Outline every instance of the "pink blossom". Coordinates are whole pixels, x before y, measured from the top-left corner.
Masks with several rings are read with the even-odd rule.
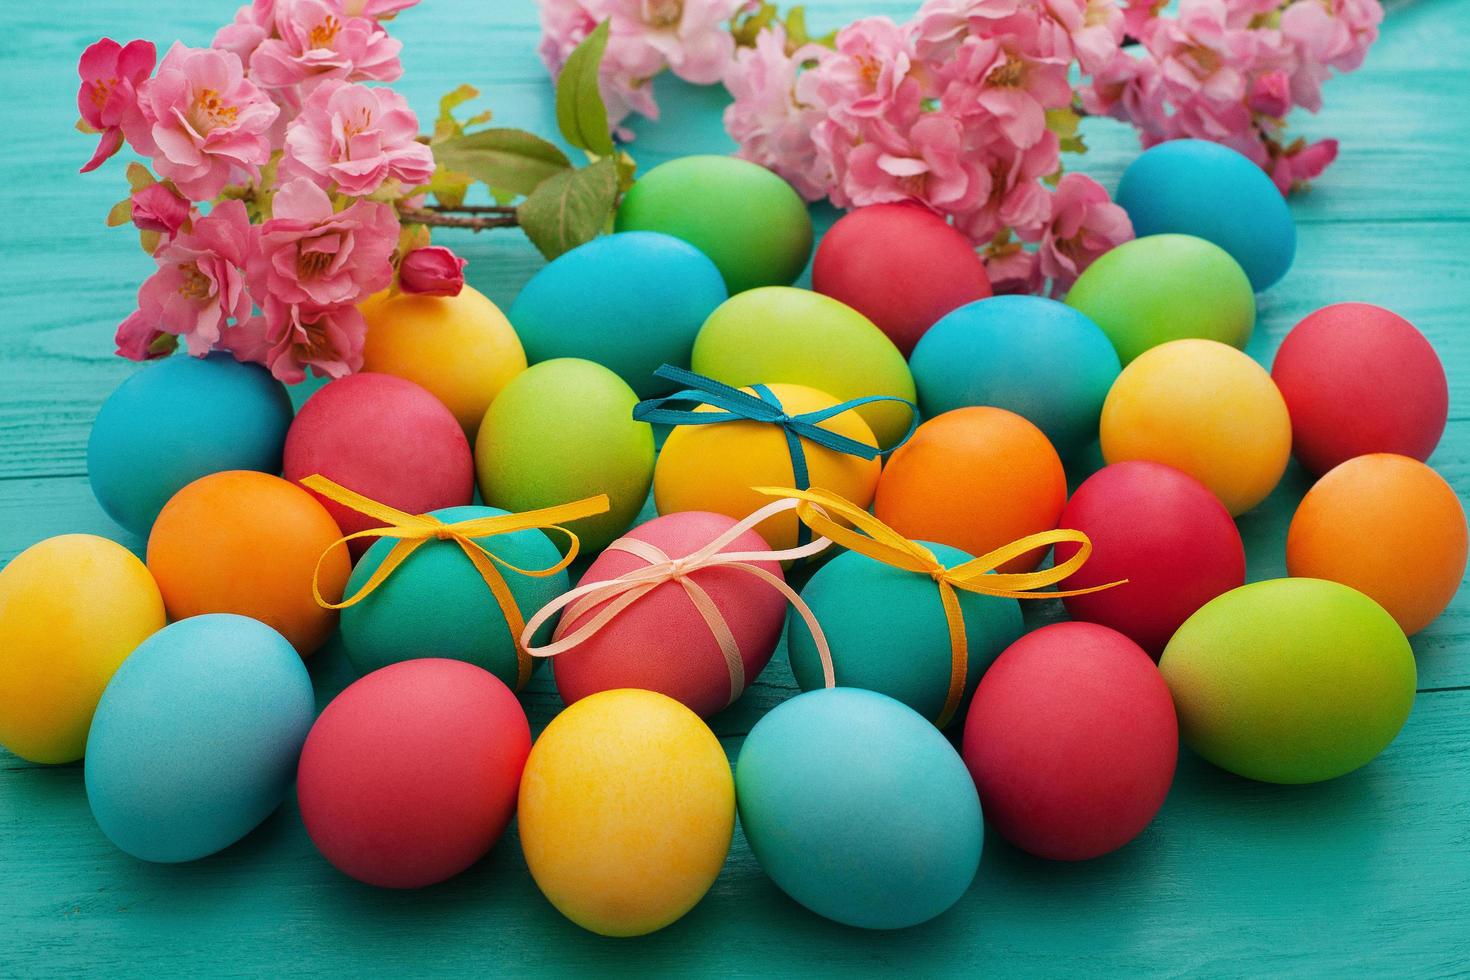
[[[276,0],[255,0],[238,8],[231,22],[219,28],[210,46],[233,53],[247,66],[254,52],[265,39],[271,36],[274,29],[274,11]]]
[[[1327,139],[1310,144],[1301,141],[1281,152],[1272,160],[1269,170],[1273,181],[1283,194],[1302,188],[1310,181],[1318,177],[1336,158],[1338,151],[1338,140]]]
[[[351,16],[364,16],[379,20],[390,19],[398,13],[417,4],[420,0],[343,0],[342,4],[344,12]]]
[[[157,328],[154,321],[139,310],[131,314],[120,323],[115,334],[116,355],[134,361],[152,360],[166,356],[172,352],[172,348],[158,342],[169,335]]]
[[[831,164],[818,152],[811,133],[826,116],[821,105],[803,101],[796,91],[801,65],[818,61],[826,50],[816,45],[807,45],[787,54],[785,30],[778,25],[757,34],[754,47],[740,49],[724,81],[733,98],[724,115],[725,128],[739,145],[738,156],[772,169],[791,184],[806,201],[824,197],[831,180]]]
[[[445,246],[428,246],[412,250],[406,254],[399,265],[399,285],[404,292],[409,293],[442,296],[458,296],[464,285],[464,268],[468,263]]]
[[[158,270],[141,285],[138,294],[138,321],[125,321],[118,334],[128,336],[127,350],[137,351],[140,337],[149,329],[185,337],[190,354],[202,356],[219,342],[231,319],[242,321],[251,313],[251,301],[247,292],[244,268],[249,250],[250,226],[244,205],[238,201],[225,201],[159,248],[154,256]]]
[[[1037,143],[1023,149],[998,140],[991,144],[986,162],[989,169],[988,193],[973,207],[955,215],[955,226],[977,244],[988,241],[1004,229],[1014,229],[1027,241],[1039,240],[1044,223],[1050,219],[1050,195],[1040,183],[1041,179],[1055,173],[1059,166],[1059,138],[1048,130]]]
[[[611,18],[610,33],[639,42],[658,54],[677,77],[698,84],[709,84],[719,81],[734,54],[734,41],[727,23],[746,4],[746,0],[606,0],[606,8]]]
[[[856,21],[839,31],[835,40],[835,55],[823,59],[822,70],[815,75],[816,83],[810,94],[825,105],[828,115],[843,124],[893,115],[897,107],[915,106],[927,93],[922,82],[910,32],[885,17],[870,17]]]
[[[274,297],[267,297],[263,312],[229,332],[222,346],[231,351],[237,360],[262,364],[279,380],[289,385],[304,381],[308,366],[314,375],[338,378],[357,372],[362,366],[366,323],[358,309],[351,305],[321,307],[283,302]]]
[[[1111,0],[1039,0],[1039,7],[1044,16],[1040,23],[1041,49],[1046,55],[1076,61],[1084,74],[1091,74],[1106,67],[1118,52],[1124,36],[1124,11]]]
[[[88,127],[102,135],[92,157],[81,167],[81,172],[91,172],[119,149],[123,140],[125,122],[133,123],[139,118],[138,91],[152,73],[156,60],[156,50],[151,42],[136,39],[123,46],[109,38],[104,38],[87,47],[79,60],[78,71],[81,80],[77,100],[81,117]]]
[[[394,81],[403,74],[399,54],[402,43],[392,38],[370,17],[347,15],[338,3],[321,0],[274,0],[273,34],[260,43],[250,58],[251,75],[261,86],[272,89],[290,89],[297,86],[307,95],[316,84],[331,78],[353,81]]]
[[[164,183],[154,183],[133,192],[131,199],[132,223],[141,230],[158,232],[171,237],[189,219],[191,203]]]
[[[307,178],[327,189],[333,185],[344,194],[357,197],[370,195],[391,177],[410,187],[428,183],[436,167],[430,147],[416,141],[419,133],[418,120],[403,97],[387,88],[376,88],[330,80],[318,85],[287,129],[282,174]]]
[[[249,261],[249,282],[258,302],[271,297],[283,303],[322,306],[354,303],[390,284],[392,276],[391,256],[397,244],[400,228],[393,207],[360,199],[342,212],[334,212],[328,193],[307,179],[298,178],[285,183],[273,197],[273,217],[256,228]]]
[[[1080,173],[1070,172],[1062,176],[1052,197],[1049,220],[1038,249],[1040,273],[1052,282],[1053,296],[1062,294],[1090,264],[1110,249],[1133,237],[1133,229],[1127,214],[1120,206],[1112,202],[1106,190],[1091,178]]]
[[[963,127],[957,119],[944,112],[926,113],[908,129],[901,142],[868,138],[855,147],[848,156],[843,195],[854,207],[914,199],[940,212],[964,212],[978,205],[990,191],[990,177],[974,155],[966,152]]]
[[[1291,108],[1290,78],[1285,71],[1275,70],[1258,75],[1252,82],[1247,104],[1253,112],[1276,118],[1284,117]]]
[[[1064,59],[1036,56],[1023,37],[1007,36],[1000,38],[970,38],[960,45],[949,64],[942,104],[952,112],[965,113],[967,106],[982,110],[992,118],[1008,140],[1023,148],[1035,145],[1046,128],[1046,110],[1065,107],[1071,103],[1072,90],[1067,78],[1067,63]]]
[[[1012,241],[986,251],[985,268],[995,294],[1001,295],[1039,292],[1043,283],[1037,254],[1023,249],[1020,243]]]
[[[228,182],[257,175],[259,166],[268,162],[272,148],[266,134],[280,110],[246,77],[238,57],[219,49],[192,49],[177,42],[166,54],[155,76],[140,88],[140,114],[123,122],[128,141],[141,153],[152,157],[155,170],[193,201],[214,198]]]

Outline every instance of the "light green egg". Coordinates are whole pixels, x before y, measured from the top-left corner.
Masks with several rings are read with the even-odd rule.
[[[1290,578],[1252,583],[1223,594],[1202,607],[1182,625],[1163,652],[1159,667],[1174,697],[1183,740],[1205,759],[1240,776],[1275,783],[1310,783],[1341,776],[1371,761],[1395,738],[1409,716],[1415,694],[1416,668],[1410,644],[1391,616],[1370,598],[1344,585],[1316,579]]]
[[[654,442],[651,425],[631,418],[638,397],[616,373],[592,361],[563,357],[536,364],[512,379],[487,410],[476,440],[475,461],[479,490],[486,504],[516,513],[569,502],[602,493],[609,497],[609,512],[565,524],[579,536],[584,554],[601,550],[630,526],[647,498],[653,474]],[[564,537],[553,533],[553,539],[565,550]]]
[[[906,360],[889,338],[865,316],[832,297],[799,288],[777,286],[748,290],[725,301],[707,319],[695,341],[692,358],[693,371],[736,385],[775,382],[801,384],[824,392],[841,401],[872,395],[887,395],[915,401],[915,385]],[[885,449],[895,444],[910,427],[910,409],[893,402],[877,402],[857,409]]]

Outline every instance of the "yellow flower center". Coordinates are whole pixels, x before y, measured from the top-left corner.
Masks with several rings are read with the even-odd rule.
[[[645,0],[644,8],[645,12],[645,21],[650,25],[657,28],[670,28],[678,25],[682,17],[683,11],[683,0]]]
[[[178,267],[184,278],[177,290],[180,295],[189,300],[199,302],[209,299],[211,292],[211,284],[207,277],[203,275],[194,263],[179,263]]]
[[[194,112],[191,120],[201,132],[207,132],[221,125],[233,124],[238,114],[238,108],[225,102],[216,90],[206,88],[200,90],[196,95]]]
[[[303,280],[310,280],[318,277],[326,270],[333,260],[333,256],[330,252],[303,249],[298,252],[297,269],[299,278]]]
[[[90,96],[94,105],[99,109],[104,107],[112,89],[118,84],[118,79],[114,77],[106,80],[99,80],[93,83],[90,90]]]
[[[1222,64],[1222,60],[1218,53],[1201,44],[1197,44],[1186,48],[1183,52],[1185,57],[1194,63],[1196,76],[1200,78],[1207,78],[1219,70]]]
[[[878,59],[870,55],[860,54],[855,56],[860,76],[868,86],[876,86],[882,71],[882,64]]]
[[[1020,87],[1024,85],[1026,73],[1026,65],[1024,61],[1014,58],[1008,58],[1005,63],[992,70],[987,79],[990,84],[998,87],[1011,88]]]
[[[314,48],[321,48],[330,47],[342,26],[340,20],[334,15],[329,15],[310,30],[309,35],[310,44]]]

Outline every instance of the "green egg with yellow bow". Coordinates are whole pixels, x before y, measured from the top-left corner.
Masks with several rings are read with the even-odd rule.
[[[963,709],[985,670],[1024,631],[1019,600],[956,590],[966,638],[964,696],[948,707],[954,658],[950,629],[939,585],[929,574],[902,569],[850,550],[835,557],[816,572],[800,592],[821,628],[830,649],[836,686],[862,688],[893,697],[942,727],[964,714]],[[793,610],[788,615],[788,648],[792,671],[803,692],[824,687],[823,667],[816,642],[801,616]],[[923,543],[944,566],[950,569],[972,558],[961,550],[941,544]]]
[[[510,624],[489,584],[457,541],[430,539],[419,545],[368,593],[341,611],[340,634],[349,660],[361,675],[400,661],[423,658],[443,658],[466,661],[489,671],[514,691],[523,684],[535,662],[527,660],[523,670]],[[546,531],[531,528],[472,538],[501,561],[494,563],[523,621],[569,588],[568,573],[559,567],[563,554]],[[383,537],[373,544],[355,566],[345,593],[348,601],[364,591],[397,542]],[[447,525],[508,514],[503,509],[480,506],[459,506],[430,512]],[[555,625],[550,620],[538,632],[536,642],[545,642]],[[515,571],[507,566],[530,571],[558,568],[540,577]]]

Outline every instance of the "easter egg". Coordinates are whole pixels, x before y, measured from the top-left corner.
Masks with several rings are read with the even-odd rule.
[[[1206,602],[1245,583],[1246,565],[1242,538],[1227,509],[1198,481],[1172,467],[1140,460],[1116,463],[1094,473],[1077,488],[1062,513],[1058,526],[1084,532],[1094,548],[1083,566],[1058,586],[1065,591],[1092,588],[1115,582],[1124,583],[1096,592],[1062,599],[1072,619],[1095,623],[1121,632],[1156,659],[1179,626]],[[1056,562],[1069,561],[1081,547],[1070,542],[1056,545]]]
[[[1353,457],[1375,453],[1393,453],[1426,461],[1438,444],[1448,418],[1448,388],[1444,369],[1432,346],[1410,322],[1387,310],[1364,303],[1341,303],[1324,307],[1307,316],[1288,333],[1277,352],[1271,373],[1284,398],[1291,417],[1294,453],[1304,466],[1318,475]]]
[[[143,642],[118,669],[103,694],[91,726],[84,772],[87,798],[100,829],[117,847],[141,860],[182,863],[214,854],[245,836],[281,805],[295,778],[297,761],[316,709],[311,680],[291,645],[271,627],[242,616],[212,613],[173,623]]]
[[[313,394],[301,408],[288,433],[284,456],[284,476],[296,482],[318,474],[374,501],[414,515],[445,507],[469,504],[474,494],[473,461],[463,429],[447,407],[422,387],[410,381],[387,374],[359,373],[332,381]],[[381,526],[378,520],[314,493],[345,535]],[[349,543],[354,560],[364,553],[372,540],[364,538]]]
[[[983,821],[975,788],[958,754],[928,720],[886,695],[848,687],[811,691],[784,702],[760,719],[743,742],[735,771],[741,826],[760,866],[783,891],[812,912],[846,925],[872,929],[903,929],[933,919],[954,905],[965,893],[977,872],[983,843]]]
[[[1175,139],[1154,146],[1137,156],[1124,171],[1114,201],[1127,211],[1137,237],[1173,233],[1194,236],[1219,246],[1242,267],[1254,291],[1262,291],[1281,279],[1291,266],[1296,246],[1296,230],[1284,197],[1261,167],[1234,149],[1207,140]]]
[[[505,384],[527,366],[521,339],[498,307],[480,292],[465,285],[456,297],[401,293],[395,295],[377,294],[360,305],[368,326],[363,352],[363,370],[403,378],[424,388],[450,410],[471,441],[489,405]]]
[[[910,204],[880,204],[853,210],[835,222],[822,238],[813,258],[812,283],[815,291],[834,298],[863,314],[882,330],[906,357],[932,325],[951,310],[992,295],[989,277],[972,243],[944,219],[926,208]]]
[[[664,581],[607,622],[598,632],[552,660],[557,687],[562,699],[569,704],[602,691],[623,688],[640,688],[668,695],[704,718],[726,707],[767,665],[782,631],[786,601],[781,593],[757,576],[729,565],[696,568],[679,581]],[[671,559],[679,559],[703,548],[736,525],[731,517],[707,512],[688,511],[671,513],[635,527],[623,537],[652,545]],[[738,648],[742,669],[740,687],[732,692],[731,673],[717,639],[684,581],[707,595]],[[643,557],[621,550],[607,549],[588,567],[578,586],[607,581],[648,566]],[[589,605],[575,617],[564,613],[558,635],[569,635],[588,623],[614,599]],[[746,530],[719,550],[723,552],[761,552],[769,547],[755,530]],[[754,560],[749,564],[782,579],[780,563]]]
[[[697,336],[692,357],[693,371],[732,385],[784,383],[802,385],[827,393],[839,402],[874,395],[895,396],[912,402],[916,398],[913,379],[902,354],[871,321],[845,304],[819,293],[787,287],[771,287],[734,295],[711,314]],[[876,402],[856,409],[885,449],[892,446],[908,431],[912,417],[909,408],[893,402]]]
[[[301,753],[297,790],[303,823],[315,846],[332,865],[351,877],[382,888],[419,888],[445,880],[469,868],[494,846],[514,813],[519,782],[531,745],[528,721],[513,693],[494,676],[470,664],[447,659],[419,659],[393,664],[355,681],[330,702],[310,730]]]
[[[652,376],[663,363],[688,366],[695,337],[708,315],[728,297],[720,271],[706,255],[682,239],[655,232],[635,231],[599,236],[555,258],[527,282],[508,311],[532,363],[563,357],[581,357],[609,368],[642,398],[668,391],[668,384]]]
[[[1183,740],[1197,753],[1223,769],[1259,781],[1294,784],[1316,782],[1341,776],[1371,761],[1392,741],[1407,719],[1414,700],[1416,672],[1412,650],[1401,629],[1382,607],[1352,587],[1317,579],[1293,578],[1256,582],[1228,592],[1205,605],[1178,630],[1161,657],[1160,668],[1175,700]]]
[[[1291,452],[1291,423],[1284,400],[1267,372],[1247,355],[1216,341],[1182,339],[1154,348],[1124,368],[1105,400],[1100,422],[1101,450],[1108,463],[1142,459],[1171,466],[1194,478],[1211,490],[1234,516],[1247,512],[1266,498],[1282,478]]]
[[[137,645],[165,625],[164,605],[156,584],[141,561],[120,544],[92,535],[73,534],[48,538],[25,549],[0,570],[0,745],[28,761],[48,764],[73,762],[83,756],[94,709],[110,677]]]
[[[475,445],[475,465],[480,492],[486,503],[515,513],[574,501],[597,494],[606,494],[611,508],[606,513],[572,521],[563,525],[578,535],[584,554],[601,550],[632,523],[646,501],[654,467],[654,444],[651,426],[631,418],[638,398],[613,371],[585,359],[559,358],[534,365],[508,385],[488,411]],[[554,539],[565,549],[561,535]]]
[[[943,543],[977,557],[1025,536],[1055,528],[1066,499],[1066,477],[1059,456],[1039,428],[1020,416],[999,408],[980,406],[956,409],[931,418],[920,426],[912,439],[891,455],[879,481],[873,511],[882,522],[910,539]],[[1001,572],[1033,570],[1045,555],[1045,548],[1019,556],[998,567]]]
[[[163,359],[128,377],[104,402],[92,427],[87,449],[88,477],[97,500],[110,517],[131,532],[145,537],[160,509],[175,492],[201,476],[225,470],[247,469],[277,474],[281,471],[283,445],[292,419],[291,403],[283,386],[260,366],[236,362],[228,353],[216,352],[203,358],[176,356]]]
[[[1111,339],[1124,366],[1153,346],[1184,338],[1204,338],[1243,348],[1251,335],[1256,315],[1252,284],[1238,263],[1218,245],[1190,235],[1164,234],[1133,239],[1110,250],[1093,262],[1074,283],[1065,302],[1089,317]]]
[[[949,722],[954,715],[943,717],[952,676],[953,653],[948,622],[938,586],[929,575],[897,568],[856,552],[844,552],[820,567],[800,592],[817,619],[830,649],[836,685],[876,691],[897,699],[931,721]],[[1019,601],[956,590],[965,629],[965,701],[992,660],[1023,633]],[[803,692],[823,687],[822,664],[812,635],[801,616],[793,610],[788,615],[788,649],[792,671]],[[953,567],[974,557],[958,549],[938,544],[925,544],[945,567]]]
[[[1382,606],[1408,636],[1423,630],[1447,608],[1464,578],[1467,560],[1467,530],[1463,506],[1454,489],[1434,470],[1417,460],[1393,454],[1372,454],[1351,459],[1330,470],[1304,496],[1293,518],[1286,538],[1287,566],[1290,575],[1339,582],[1360,591]]]
[[[962,750],[990,824],[1013,845],[1045,859],[1082,861],[1114,851],[1138,836],[1160,810],[1172,782],[1178,755],[1178,725],[1169,690],[1149,656],[1137,645],[1115,631],[1090,623],[1062,622],[1042,627],[1005,649],[981,680],[966,720]]]
[[[712,511],[739,521],[770,502],[770,498],[754,491],[755,486],[795,486],[791,454],[782,428],[768,423],[740,420],[715,424],[677,426],[671,431],[659,453],[653,479],[655,504],[660,515],[693,510]],[[864,508],[872,501],[881,468],[879,460],[845,454],[802,439],[810,486],[830,490]],[[790,416],[833,407],[837,400],[820,391],[794,384],[769,384],[768,388]],[[798,522],[793,512],[785,512],[763,521],[756,530],[776,549],[794,548],[798,539]],[[847,410],[819,423],[820,427],[866,444],[877,446],[871,430],[855,410]]]
[[[734,788],[728,760],[717,738],[692,711],[662,694],[625,688],[597,693],[569,706],[551,722],[534,744],[520,784],[518,828],[526,863],[538,887],[557,910],[585,929],[607,936],[634,936],[653,932],[679,919],[700,901],[721,869],[732,839],[735,811]]]
[[[345,548],[331,548],[340,534],[330,515],[307,491],[280,478],[250,471],[228,471],[201,478],[182,489],[165,505],[150,534],[147,551],[148,569],[157,581],[170,621],[210,613],[232,613],[257,619],[278,631],[305,657],[326,642],[337,624],[337,612],[319,607],[312,593],[313,573],[319,570],[320,593],[328,602],[340,601],[350,568]]]
[[[801,274],[811,253],[813,237],[811,220],[804,203],[792,187],[774,173],[754,163],[728,156],[701,155],[678,158],[658,165],[640,177],[623,196],[617,210],[615,226],[617,232],[640,231],[660,232],[686,241],[708,256],[721,272],[730,295],[759,286],[790,284]]]
[[[341,611],[340,632],[348,658],[361,675],[395,663],[416,658],[441,658],[467,662],[488,671],[509,687],[518,688],[516,641],[487,583],[458,544],[449,540],[425,542],[363,599]],[[544,531],[534,528],[473,539],[506,564],[496,564],[524,620],[569,587],[565,570],[539,578],[513,569],[540,570],[557,565],[562,553]],[[379,569],[397,542],[380,538],[353,568],[345,593],[356,596]],[[507,514],[496,507],[466,506],[433,511],[432,515],[447,524]]]
[[[1065,459],[1094,441],[1103,402],[1120,369],[1118,357],[1107,337],[1086,316],[1061,303],[1046,298],[1018,295],[996,297],[960,307],[936,322],[914,351],[910,362],[923,414],[929,418],[960,407],[986,405],[1010,410],[1035,424]]]

